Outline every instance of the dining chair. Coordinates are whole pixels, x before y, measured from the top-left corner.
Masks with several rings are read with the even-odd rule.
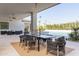
[[[24,46],[25,35],[20,35],[19,38],[20,36],[20,41],[19,46],[23,46],[22,47]]]
[[[26,35],[25,40],[24,38],[25,45],[24,50],[27,46],[27,50],[29,53],[29,50],[34,49],[35,49],[36,42],[35,37],[34,37],[30,35]]]
[[[56,41],[52,41],[52,39],[47,40],[47,55],[49,51],[49,53],[52,53],[58,56],[65,55],[65,46],[66,42],[64,36],[60,37],[56,39],[54,40]]]

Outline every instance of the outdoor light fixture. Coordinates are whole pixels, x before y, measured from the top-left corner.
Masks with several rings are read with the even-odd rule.
[[[12,21],[12,19],[16,19],[17,18],[13,15],[15,14],[11,15],[9,15],[9,21]]]
[[[17,18],[13,16],[12,19],[16,19]]]
[[[16,19],[15,15],[13,13],[11,16],[11,19]]]

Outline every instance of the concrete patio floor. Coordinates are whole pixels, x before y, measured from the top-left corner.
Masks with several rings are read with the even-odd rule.
[[[13,47],[11,46],[11,42],[18,42],[19,40],[19,36],[17,35],[7,35],[9,36],[5,35],[0,35],[0,56],[19,56],[19,55]],[[67,56],[79,56],[79,42],[77,42],[67,41],[66,46],[71,48],[74,49],[74,50],[66,55]]]

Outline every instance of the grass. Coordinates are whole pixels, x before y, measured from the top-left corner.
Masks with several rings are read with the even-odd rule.
[[[73,38],[71,38],[67,40],[70,41],[79,42],[79,39],[77,40]]]

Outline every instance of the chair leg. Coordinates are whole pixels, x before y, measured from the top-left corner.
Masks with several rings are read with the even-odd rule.
[[[21,40],[20,38],[19,47],[21,44]]]
[[[27,45],[27,41],[25,41],[24,44],[24,50],[25,50]]]
[[[63,55],[65,55],[65,46],[63,50]]]
[[[59,46],[57,46],[57,56],[59,56],[60,55],[59,50]]]
[[[23,39],[20,39],[20,41],[19,46],[23,45]]]
[[[37,50],[37,41],[35,41],[35,50]]]
[[[48,55],[48,49],[46,49],[46,55]]]
[[[29,52],[29,41],[27,41],[27,52]]]
[[[47,40],[46,43],[46,55],[48,55],[48,49]]]

